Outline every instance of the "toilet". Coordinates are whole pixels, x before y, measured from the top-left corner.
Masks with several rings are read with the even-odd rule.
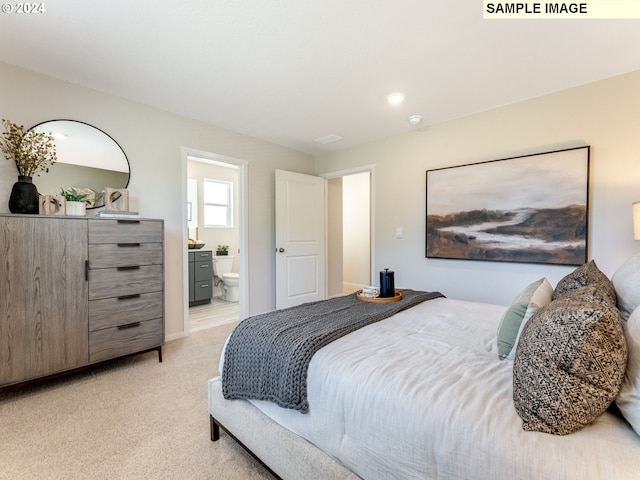
[[[232,302],[239,302],[239,273],[232,273],[233,262],[234,256],[213,256],[213,271],[216,284],[220,286],[222,294],[222,299]]]

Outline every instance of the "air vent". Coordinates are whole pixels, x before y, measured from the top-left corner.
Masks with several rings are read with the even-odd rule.
[[[327,144],[332,143],[336,141],[342,140],[342,136],[341,138],[340,136],[333,134],[315,139],[314,141],[321,144]]]

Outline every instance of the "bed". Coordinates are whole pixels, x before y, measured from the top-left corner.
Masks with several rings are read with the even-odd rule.
[[[269,400],[224,399],[221,376],[208,381],[212,441],[224,430],[262,462],[277,477],[285,479],[514,479],[638,479],[640,468],[640,255],[623,264],[610,281],[592,261],[573,271],[552,288],[544,278],[527,285],[511,305],[496,305],[438,297],[422,302],[352,331],[320,348],[310,359],[306,373],[307,412],[282,407]],[[219,371],[227,368],[223,351]]]

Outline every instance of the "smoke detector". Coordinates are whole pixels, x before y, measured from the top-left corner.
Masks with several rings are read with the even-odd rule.
[[[409,117],[408,120],[411,125],[418,125],[422,120],[422,116],[420,115],[413,115]]]

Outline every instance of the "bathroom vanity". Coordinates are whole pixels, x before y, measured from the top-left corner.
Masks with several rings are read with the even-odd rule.
[[[189,268],[189,306],[199,305],[207,303],[210,303],[213,293],[213,267],[212,262],[213,258],[212,251],[208,250],[193,250],[188,252]]]

